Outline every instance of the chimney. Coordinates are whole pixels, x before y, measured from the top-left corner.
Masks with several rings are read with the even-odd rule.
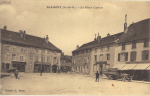
[[[77,50],[79,47],[79,45],[77,45]]]
[[[22,39],[24,36],[23,30],[19,30],[19,35],[20,33]]]
[[[126,31],[127,27],[127,15],[126,13],[125,18],[124,29],[124,33]]]
[[[108,32],[107,37],[111,35],[109,34]]]
[[[101,35],[100,37],[98,32],[98,38],[97,36],[98,44],[101,40]]]
[[[48,44],[49,39],[48,34],[45,39]]]
[[[23,37],[25,40],[26,35],[26,31],[24,30]]]
[[[5,31],[6,29],[7,31],[7,26],[6,25],[3,27]]]
[[[95,33],[95,37],[94,41],[96,41],[96,35]]]

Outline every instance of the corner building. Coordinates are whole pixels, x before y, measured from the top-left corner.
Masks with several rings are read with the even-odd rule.
[[[130,24],[128,28],[127,26],[124,31],[124,35],[116,42],[116,61],[115,59],[116,64],[115,64],[114,68],[118,68],[120,70],[130,73],[132,71],[134,71],[134,75],[133,79],[138,80],[150,81],[150,20],[149,18],[135,23]]]
[[[43,72],[57,72],[57,70],[60,66],[61,63],[60,62],[61,50],[59,49],[50,42],[49,41],[48,34],[46,38],[43,38],[30,35],[26,34],[26,32],[21,30],[19,32],[15,32],[7,30],[6,31],[6,27],[3,29],[1,29],[1,70],[2,72],[6,72],[11,69],[13,68],[17,68],[20,72],[31,72],[29,73],[35,72],[39,72],[42,68]]]

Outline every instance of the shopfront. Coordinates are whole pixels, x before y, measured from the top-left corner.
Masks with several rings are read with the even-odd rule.
[[[12,64],[13,68],[18,68],[16,69],[20,72],[25,72],[25,68],[26,62],[22,62],[12,61]]]

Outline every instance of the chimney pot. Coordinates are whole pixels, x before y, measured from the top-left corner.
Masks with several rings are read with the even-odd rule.
[[[45,39],[48,44],[49,39],[48,35],[46,35],[46,39]]]
[[[19,30],[19,34],[21,35],[21,38],[23,38],[23,33],[24,35],[23,30]]]
[[[111,35],[109,34],[108,32],[107,37]]]

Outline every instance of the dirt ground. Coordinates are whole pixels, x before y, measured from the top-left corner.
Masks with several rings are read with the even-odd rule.
[[[150,95],[150,83],[138,82],[132,81],[134,82],[125,82],[114,80],[109,80],[100,78],[99,82],[95,82],[95,78],[87,75],[71,74],[59,73],[61,74],[55,73],[43,73],[42,77],[41,75],[40,77],[40,73],[20,73],[20,79],[15,79],[15,78],[12,74],[9,76],[1,78],[1,84],[0,88],[2,96],[3,95]]]

